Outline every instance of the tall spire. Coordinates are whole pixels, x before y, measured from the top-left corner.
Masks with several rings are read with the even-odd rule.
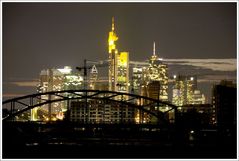
[[[114,31],[114,17],[112,17],[112,31]]]
[[[118,39],[118,38],[114,30],[115,29],[114,22],[114,17],[112,17],[112,28],[110,32],[109,33],[108,41],[109,49],[109,53],[113,52],[112,51],[112,50],[116,50],[117,53],[116,43],[115,43]]]
[[[154,41],[153,48],[153,54],[155,57],[155,43]]]

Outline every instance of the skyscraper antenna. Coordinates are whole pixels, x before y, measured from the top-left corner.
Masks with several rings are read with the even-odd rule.
[[[155,43],[154,41],[153,48],[153,54],[155,57]]]
[[[112,31],[114,31],[114,17],[112,17]]]

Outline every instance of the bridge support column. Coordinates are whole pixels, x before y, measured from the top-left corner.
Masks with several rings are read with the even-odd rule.
[[[31,115],[30,118],[31,116],[31,121],[36,121],[37,119],[37,107],[32,109],[31,110]],[[30,106],[33,106],[33,97],[30,97]]]
[[[142,110],[140,110],[140,123],[143,124],[144,116],[144,114]]]
[[[67,109],[66,113],[65,118],[66,121],[70,121],[71,120],[71,116],[69,115],[71,115],[70,106],[70,100],[67,100]]]
[[[89,117],[90,111],[88,105],[88,101],[87,103],[88,99],[87,101],[87,94],[88,96],[87,91],[85,91],[85,119],[84,119],[87,124],[89,123]]]
[[[176,107],[174,110],[174,124],[177,124],[178,111],[178,109]]]
[[[12,115],[14,113],[15,109],[15,101],[12,101],[11,104],[11,109],[10,114]],[[13,122],[15,119],[15,117],[13,117],[12,120]]]
[[[51,103],[48,103],[48,120],[51,121],[51,117],[52,113],[51,115],[52,110],[51,107]],[[48,100],[51,101],[51,94],[48,95]]]
[[[123,123],[123,95],[121,95],[121,108],[120,106],[121,110],[121,123]]]
[[[139,123],[142,124],[143,122],[143,111],[141,110],[139,110]],[[139,105],[142,106],[143,104],[143,99],[141,97],[139,100]]]

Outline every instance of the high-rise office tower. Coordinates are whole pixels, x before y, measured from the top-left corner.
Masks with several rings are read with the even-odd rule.
[[[140,89],[140,95],[146,96],[151,98],[158,99],[162,101],[168,101],[168,69],[167,65],[163,62],[163,60],[156,55],[155,44],[154,42],[153,47],[153,54],[149,60],[149,62],[148,66],[142,68],[136,69],[138,68],[134,68],[135,72],[133,72],[133,87],[137,89]],[[144,121],[146,122],[151,121],[149,122],[153,122],[155,121],[154,117],[151,116],[147,114],[146,113],[142,116],[138,113],[136,113],[139,117],[143,117]],[[161,105],[155,105],[155,109],[162,111],[164,111],[168,110],[168,107],[164,105],[160,104]],[[148,104],[151,102],[145,101],[144,104]],[[142,78],[139,81],[138,78]]]
[[[39,93],[43,93],[53,91],[59,91],[63,90],[64,84],[64,79],[63,75],[60,70],[54,69],[45,69],[47,70],[42,70],[40,74],[40,81],[38,87],[38,91]],[[41,107],[37,108],[36,107],[32,113],[31,112],[32,120],[44,120],[48,121],[50,117],[53,118],[52,116],[54,115],[54,119],[57,115],[57,114],[61,113],[64,108],[64,103],[62,102],[54,102],[56,103],[42,105]],[[43,95],[42,95],[39,101],[40,101],[40,103],[45,101],[46,100],[59,99],[57,98],[61,98],[57,96]],[[71,68],[70,70],[68,67],[63,71],[66,72],[71,72]],[[37,113],[41,113],[40,115]]]
[[[112,27],[110,32],[109,33],[108,42],[109,62],[109,91],[113,91],[124,92],[128,93],[129,72],[129,53],[127,52],[121,52],[119,53],[117,48],[116,46],[116,42],[118,39],[117,34],[116,36],[115,29],[114,18],[112,18]]]
[[[140,92],[142,84],[143,70],[143,68],[141,67],[133,67],[132,78],[132,86],[131,93],[135,94],[140,95]]]
[[[38,91],[39,93],[43,93],[52,91],[73,90],[81,89],[83,84],[82,82],[83,80],[81,76],[76,74],[73,74],[72,71],[71,67],[67,66],[63,67],[65,68],[59,69],[50,69],[42,70],[40,74],[40,79],[38,87]],[[62,113],[66,111],[67,110],[66,103],[62,102],[57,102],[49,104],[43,105],[39,108],[34,108],[34,109],[31,113],[31,119],[34,120],[39,120],[37,119],[44,120],[49,120],[49,116],[53,120],[62,118]],[[61,97],[56,95],[52,96],[48,95],[42,95],[39,101],[43,102],[47,100],[59,99],[63,97]],[[39,116],[38,113],[42,113]]]
[[[115,32],[114,22],[114,18],[112,18],[112,27],[110,32],[109,33],[108,41],[109,63],[109,91],[116,91],[117,77],[117,65],[118,51],[116,47],[116,42],[118,39],[118,38]]]
[[[96,82],[98,79],[98,71],[95,65],[93,65],[92,69],[91,67],[90,76],[89,89],[94,90],[96,89]]]
[[[185,101],[184,102],[185,98],[185,87],[184,78],[183,80],[182,76],[174,76],[174,83],[172,91],[173,93],[172,99],[172,103],[178,106],[182,106],[183,105]]]
[[[66,90],[78,90],[83,88],[83,78],[84,77],[80,76],[80,74],[71,72],[71,71],[66,72],[62,72],[68,67],[64,67],[63,69],[58,69],[63,75],[64,80],[63,89]],[[71,69],[70,67],[67,68]]]
[[[118,54],[117,70],[117,82],[116,87],[117,85],[117,91],[120,92],[124,92],[128,93],[129,89],[129,84],[128,86],[129,82],[129,53],[127,52],[120,52],[119,56]]]
[[[173,94],[172,99],[172,103],[178,106],[182,106],[188,104],[186,105],[193,104],[205,104],[205,96],[202,94],[201,94],[200,90],[197,89],[197,80],[196,76],[186,76],[180,75],[178,76],[174,75],[173,89],[172,90]]]
[[[156,55],[155,50],[155,44],[154,42],[153,50],[153,54],[150,59],[149,62],[148,73],[148,77],[149,81],[148,84],[153,81],[158,81],[159,83],[159,88],[156,90],[159,90],[159,99],[163,101],[168,101],[168,68],[166,64],[164,64],[163,60]]]
[[[192,77],[192,76],[188,78],[186,78],[185,82],[186,80],[186,84],[185,88],[186,86],[185,92],[186,90],[186,98],[185,103],[188,104],[194,104],[193,95],[194,97],[194,91],[196,86],[196,82],[195,78],[197,77]]]

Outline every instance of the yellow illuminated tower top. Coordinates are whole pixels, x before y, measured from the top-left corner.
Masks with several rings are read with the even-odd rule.
[[[109,53],[112,53],[112,49],[113,51],[114,49],[117,54],[116,44],[115,43],[118,39],[118,38],[115,32],[114,31],[115,27],[114,26],[114,17],[112,17],[112,28],[110,32],[109,33],[108,41],[109,49]]]

